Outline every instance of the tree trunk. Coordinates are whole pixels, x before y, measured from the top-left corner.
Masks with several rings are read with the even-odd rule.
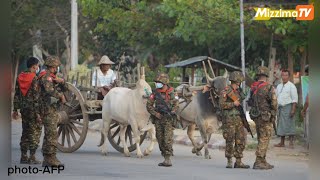
[[[215,58],[213,56],[213,48],[210,46],[208,46],[208,53],[211,58]]]
[[[65,77],[67,76],[69,71],[70,71],[71,67],[71,48],[70,37],[69,33],[61,24],[58,20],[56,16],[54,16],[54,19],[56,24],[61,30],[62,31],[65,33],[66,37],[66,39],[64,41],[66,47],[67,53],[66,63],[63,73]]]
[[[56,39],[56,54],[59,58],[60,57],[59,48],[59,41],[60,40]]]
[[[149,56],[148,55],[148,60],[150,69],[154,70],[158,65],[158,64],[153,54],[151,52]]]
[[[65,69],[64,71],[64,75],[66,78],[68,74],[71,69],[71,49],[70,45],[71,47],[70,40],[69,41],[70,37],[71,36],[67,36],[64,42],[66,47],[67,55],[65,68],[63,69]]]
[[[290,78],[289,80],[293,83],[294,83],[293,74],[293,60],[294,62],[292,48],[289,44],[288,51],[288,69],[290,72]]]
[[[300,74],[299,78],[300,84],[300,89],[298,93],[299,93],[298,95],[300,104],[302,104],[302,87],[301,76],[304,76],[305,74],[305,69],[307,54],[307,52],[304,48],[304,52],[303,50],[302,55],[300,61]]]
[[[13,104],[15,92],[16,82],[17,77],[18,73],[19,61],[19,56],[15,56],[14,60],[15,58],[14,66],[15,66],[13,71],[12,72],[12,81],[11,96],[11,112],[13,109]]]
[[[271,48],[271,50],[269,62],[269,71],[270,69],[269,76],[269,82],[270,84],[274,84],[274,78],[275,64],[276,52],[276,48]]]
[[[273,48],[273,34],[272,32],[270,41],[269,54],[269,67],[268,67],[270,71],[269,73],[269,77],[268,79],[270,84],[273,84],[274,71],[275,59],[276,54],[276,50],[277,49]]]

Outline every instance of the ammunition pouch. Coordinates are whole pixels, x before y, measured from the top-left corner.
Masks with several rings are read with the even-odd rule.
[[[155,122],[157,118],[153,115],[151,115],[150,118],[150,120],[152,124],[155,124]]]
[[[234,108],[230,110],[225,110],[223,111],[223,115],[224,117],[228,117],[233,116],[234,117],[235,116],[239,116],[240,114],[240,112],[236,109]]]
[[[180,122],[182,121],[179,121],[177,116],[176,115],[172,115],[169,117],[172,121],[172,124],[174,128],[179,129],[183,128],[182,127],[181,123]]]
[[[48,103],[49,101],[49,105],[54,105],[58,104],[59,100],[59,99],[56,98],[51,96],[51,98],[50,96]]]
[[[60,100],[54,97],[50,96],[51,97],[44,98],[43,102],[42,100],[40,106],[40,111],[41,115],[45,115],[49,113],[50,106],[51,107],[57,108],[58,106],[58,102],[59,104]]]

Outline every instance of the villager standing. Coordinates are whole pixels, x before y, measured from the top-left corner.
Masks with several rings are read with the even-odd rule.
[[[282,70],[281,76],[282,78],[282,83],[277,86],[276,91],[277,99],[278,103],[277,134],[277,135],[281,136],[281,142],[273,146],[278,147],[284,147],[285,145],[285,136],[289,136],[289,148],[294,148],[294,137],[296,132],[295,131],[295,121],[294,117],[298,100],[298,95],[296,86],[291,82],[289,80],[290,75],[290,71],[288,70]]]

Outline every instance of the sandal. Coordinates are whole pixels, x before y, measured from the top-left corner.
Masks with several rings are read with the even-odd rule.
[[[275,144],[274,147],[285,147],[285,145],[281,143],[277,143],[279,144]]]

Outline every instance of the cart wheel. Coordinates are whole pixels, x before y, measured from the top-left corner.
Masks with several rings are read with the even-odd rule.
[[[120,125],[116,122],[115,122],[110,125],[110,129],[108,133],[108,138],[111,145],[118,151],[122,153],[124,153],[124,149],[122,145],[122,143],[120,143]],[[136,150],[136,143],[134,143],[133,134],[130,124],[129,126],[128,124],[125,135],[125,140],[127,144],[130,153],[131,152],[135,150]],[[146,136],[147,132],[144,132],[140,137],[140,144],[142,144]]]
[[[73,85],[71,83],[67,83],[68,91],[64,92],[67,102],[65,105],[61,105],[59,113],[59,121],[57,129],[58,133],[58,141],[57,148],[61,151],[67,153],[73,152],[80,148],[84,141],[87,135],[89,119],[88,114],[85,113],[87,110],[85,106],[85,101],[82,95],[78,89]]]

